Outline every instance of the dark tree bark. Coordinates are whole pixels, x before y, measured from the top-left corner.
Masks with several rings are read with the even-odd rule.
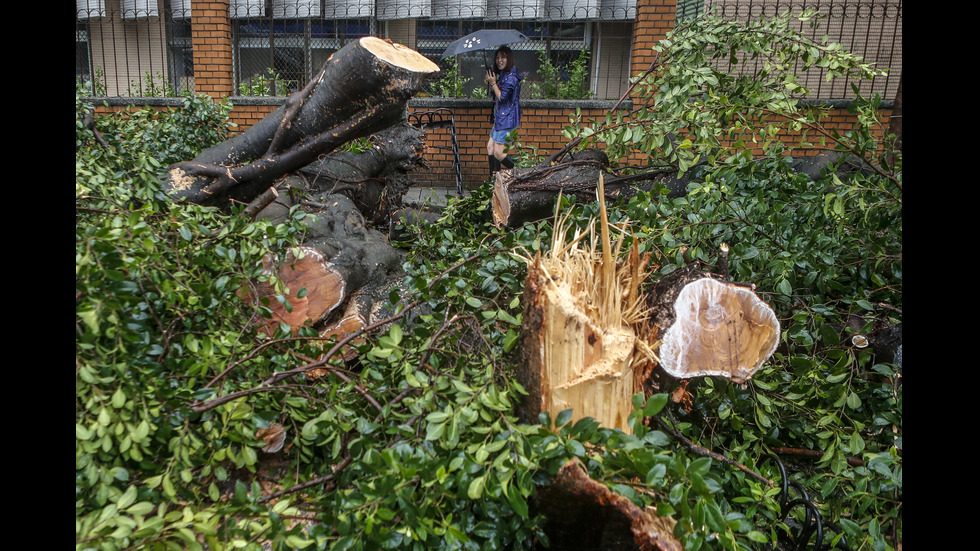
[[[265,298],[273,312],[267,328],[274,332],[281,321],[295,330],[310,323],[321,335],[343,337],[368,325],[377,318],[377,305],[383,303],[391,287],[400,281],[402,255],[391,246],[387,236],[372,228],[388,226],[393,210],[400,208],[402,197],[409,184],[408,172],[423,164],[423,133],[409,125],[400,124],[373,135],[371,148],[362,153],[334,152],[285,177],[248,207],[259,207],[256,217],[278,223],[286,220],[295,207],[312,216],[307,217],[308,232],[295,252],[277,264],[270,261],[265,270],[278,276],[287,289],[288,308],[274,299],[274,289],[268,285],[259,286],[258,295]]]
[[[336,150],[297,171],[308,180],[307,189],[312,192],[340,193],[352,200],[363,215],[372,225],[381,226],[389,224],[393,212],[401,207],[403,197],[412,183],[410,172],[426,165],[424,158],[424,132],[407,124],[399,124],[371,136],[372,148],[357,154]]]
[[[586,549],[600,551],[681,551],[684,547],[673,535],[673,519],[660,517],[648,509],[642,509],[626,498],[611,491],[607,486],[591,479],[578,459],[564,465],[550,485],[542,487],[536,495],[535,506],[548,518],[543,528],[550,542],[550,549],[558,551]]]
[[[683,195],[689,182],[687,177],[677,178],[674,170],[656,170],[634,175],[623,176],[609,172],[601,156],[580,154],[554,165],[501,171],[496,174],[493,198],[493,214],[495,223],[500,226],[512,227],[554,216],[555,202],[559,195],[574,197],[578,200],[595,201],[598,178],[601,173],[605,181],[605,197],[610,200],[618,198],[630,198],[642,191],[652,191],[661,185],[666,186],[670,197]]]
[[[276,274],[286,289],[285,298],[290,304],[289,308],[274,299],[275,291],[270,285],[257,285],[257,300],[266,299],[273,315],[266,324],[273,333],[282,321],[295,330],[306,325],[314,327],[322,335],[344,336],[366,326],[379,316],[378,309],[392,287],[401,281],[401,266],[404,256],[392,246],[385,235],[369,226],[351,199],[339,193],[322,192],[303,199],[285,189],[279,193],[279,199],[258,214],[257,218],[279,222],[289,215],[291,207],[298,205],[311,215],[303,244],[278,263],[270,261],[265,268],[269,273]]]
[[[289,97],[286,104],[245,132],[202,153],[192,161],[174,164],[170,169],[165,188],[173,199],[214,206],[226,206],[232,201],[249,202],[262,193],[279,177],[303,167],[349,141],[370,135],[405,120],[407,100],[422,88],[426,80],[438,71],[438,66],[413,50],[375,37],[365,37],[342,48],[326,61],[317,76],[303,89]]]

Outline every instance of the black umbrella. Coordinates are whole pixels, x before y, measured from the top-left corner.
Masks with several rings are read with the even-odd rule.
[[[484,50],[515,42],[522,42],[530,39],[519,31],[506,29],[483,29],[465,36],[451,43],[441,56],[443,58],[472,51]]]

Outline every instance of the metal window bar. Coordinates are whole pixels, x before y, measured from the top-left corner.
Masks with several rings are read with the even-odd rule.
[[[428,111],[417,111],[410,114],[409,119],[410,124],[423,131],[431,129],[447,128],[450,139],[450,146],[429,146],[440,149],[449,149],[452,154],[457,193],[459,197],[463,196],[462,178],[458,144],[455,129],[454,115],[452,111],[444,108]]]
[[[799,68],[799,83],[810,91],[809,97],[825,100],[854,99],[852,84],[857,85],[860,94],[866,98],[878,93],[883,99],[893,99],[897,91],[902,70],[902,0],[678,0],[677,17],[679,21],[709,13],[715,13],[724,18],[742,21],[771,17],[788,11],[797,15],[805,9],[816,9],[821,13],[816,27],[807,22],[798,22],[793,29],[818,42],[826,36],[829,41],[839,43],[846,49],[881,69],[889,69],[886,76],[855,82],[848,77],[826,81],[826,71],[814,67],[806,71]],[[761,61],[743,60],[738,66],[728,66],[725,70],[755,70]]]
[[[174,96],[193,90],[193,61],[190,34],[190,10],[185,0],[145,1],[76,0],[76,80],[87,86],[93,96]]]
[[[515,54],[515,65],[523,76],[521,96],[524,100],[533,96],[536,86],[541,84],[540,69],[542,62],[539,56],[540,50],[557,67],[564,69],[567,78],[567,67],[583,51],[592,51],[594,23],[589,21],[568,21],[500,20],[489,22],[468,19],[446,20],[432,19],[418,22],[416,49],[446,70],[447,62],[440,57],[451,42],[480,29],[515,29],[530,37],[529,41],[509,45]],[[489,93],[483,83],[483,74],[492,61],[493,49],[457,56],[455,61],[463,88],[461,97],[489,98]],[[586,82],[585,86],[591,88],[591,82]],[[594,59],[590,59],[590,64],[594,65]]]
[[[377,24],[373,18],[374,10],[373,1],[353,0],[343,3],[326,0],[323,4],[318,0],[275,0],[268,4],[263,0],[238,0],[231,5],[233,53],[235,71],[234,80],[237,91],[242,95],[265,95],[284,96],[297,90],[313,78],[313,74],[329,56],[349,42],[362,37],[376,34]]]
[[[343,0],[232,0],[230,10],[236,39],[234,84],[254,88],[260,75],[280,95],[304,84],[327,56],[350,40],[372,34],[401,18],[413,16],[412,45],[435,60],[450,40],[482,27],[512,27],[532,36],[532,41],[518,46],[520,71],[536,75],[538,49],[545,49],[553,63],[563,64],[580,51],[591,50],[591,89],[600,97],[615,98],[627,79],[629,51],[616,41],[602,41],[598,38],[621,34],[626,46],[632,40],[635,0]],[[191,6],[189,0],[76,0],[76,79],[88,85],[95,96],[178,94],[193,90],[193,61],[190,27]],[[740,19],[766,17],[787,9],[797,11],[805,7],[819,8],[825,16],[818,32],[801,25],[800,29],[818,40],[824,35],[880,67],[890,69],[889,75],[858,83],[861,95],[881,94],[886,100],[895,97],[902,68],[902,0],[677,0],[676,13],[679,20],[713,10],[725,17]],[[811,91],[810,97],[829,100],[854,98],[850,82],[842,79],[827,83],[821,71],[810,70],[802,81]],[[475,73],[474,92],[482,77]],[[269,71],[282,73],[278,82]],[[462,72],[478,70],[478,63]],[[521,90],[528,96],[528,85]]]

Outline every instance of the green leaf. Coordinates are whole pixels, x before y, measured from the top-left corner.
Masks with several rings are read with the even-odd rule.
[[[508,501],[514,511],[522,518],[528,518],[528,504],[517,485],[512,485],[508,488],[507,495]]]
[[[656,415],[665,407],[669,400],[669,395],[664,393],[651,395],[643,409],[643,415],[646,417],[652,417]]]
[[[481,498],[487,480],[488,474],[486,474],[473,479],[470,483],[467,490],[467,494],[470,499],[476,500]]]
[[[135,500],[137,496],[137,490],[135,486],[129,486],[125,492],[121,495],[116,503],[117,509],[123,510],[130,506]]]
[[[788,296],[792,296],[793,290],[791,285],[788,280],[784,278],[779,281],[777,285],[777,290],[781,293]]]
[[[570,420],[573,413],[573,409],[566,409],[559,413],[555,420],[555,427],[561,427],[567,424]]]

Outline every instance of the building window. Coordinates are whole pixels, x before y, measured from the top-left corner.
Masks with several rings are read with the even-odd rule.
[[[540,82],[542,55],[556,66],[563,66],[577,58],[582,51],[591,51],[592,21],[540,21],[500,20],[491,22],[480,19],[440,20],[418,20],[416,49],[443,67],[446,63],[441,56],[451,42],[475,31],[486,28],[506,28],[518,30],[528,37],[529,41],[509,44],[515,54],[515,65],[523,76],[522,95],[528,98],[533,84]],[[464,95],[472,97],[487,97],[486,87],[483,83],[483,75],[492,62],[494,49],[455,56],[461,77],[465,82]]]
[[[235,61],[235,82],[237,92],[243,95],[288,95],[306,84],[331,54],[352,40],[376,34],[373,0],[274,0],[270,2],[250,0],[236,0],[231,5],[232,27]]]

